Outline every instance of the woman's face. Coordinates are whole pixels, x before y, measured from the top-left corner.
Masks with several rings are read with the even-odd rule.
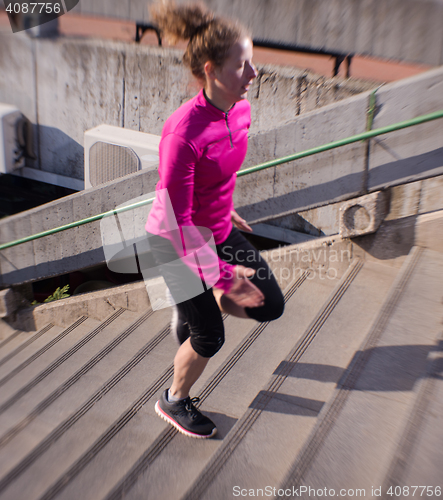
[[[214,96],[217,100],[222,100],[231,106],[236,102],[246,99],[248,90],[253,80],[257,75],[257,71],[252,61],[253,51],[252,42],[250,38],[245,37],[236,42],[230,50],[228,57],[222,67],[214,68],[214,77],[212,88]]]

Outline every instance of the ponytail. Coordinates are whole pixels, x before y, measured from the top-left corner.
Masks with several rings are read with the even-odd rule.
[[[185,5],[176,5],[172,1],[161,4],[156,4],[150,8],[152,22],[156,24],[162,33],[171,43],[175,43],[179,40],[189,40],[188,45],[183,57],[184,63],[190,68],[193,75],[201,81],[205,80],[204,64],[209,60],[216,66],[221,67],[225,61],[232,46],[244,36],[249,36],[249,32],[240,23],[216,16],[202,5],[197,4]]]

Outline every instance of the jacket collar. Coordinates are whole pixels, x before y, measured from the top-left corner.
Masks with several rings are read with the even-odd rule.
[[[229,109],[227,113],[213,105],[206,96],[204,89],[201,89],[197,97],[197,105],[202,107],[206,109],[210,113],[214,116],[220,118],[225,118],[226,114],[231,113],[235,106],[235,104]]]

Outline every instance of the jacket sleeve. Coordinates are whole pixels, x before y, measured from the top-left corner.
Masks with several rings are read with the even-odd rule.
[[[194,196],[194,180],[195,170],[199,157],[193,146],[183,138],[172,133],[165,136],[162,140],[160,146],[160,153],[161,163],[159,169],[161,173],[161,188],[166,189],[172,206],[173,214],[165,214],[170,221],[169,225],[170,240],[182,261],[195,273],[203,277],[205,282],[211,286],[215,286],[228,292],[232,286],[234,267],[218,257],[217,253],[209,246],[201,231],[195,226],[192,220],[192,212]],[[186,258],[194,255],[196,252],[198,259],[198,265],[196,268],[194,258]],[[174,230],[175,220],[179,230]]]

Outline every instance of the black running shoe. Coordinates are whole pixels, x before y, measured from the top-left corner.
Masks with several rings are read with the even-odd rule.
[[[180,311],[176,305],[172,305],[172,317],[171,321],[170,330],[172,334],[178,343],[180,345],[188,339],[190,335],[190,329],[188,324],[185,318],[181,316]]]
[[[217,430],[215,424],[207,417],[202,414],[199,410],[195,408],[194,403],[198,402],[199,398],[189,398],[175,402],[169,402],[167,398],[168,392],[167,388],[155,405],[155,411],[160,417],[175,427],[180,432],[190,437],[199,438],[211,438],[216,434]]]

